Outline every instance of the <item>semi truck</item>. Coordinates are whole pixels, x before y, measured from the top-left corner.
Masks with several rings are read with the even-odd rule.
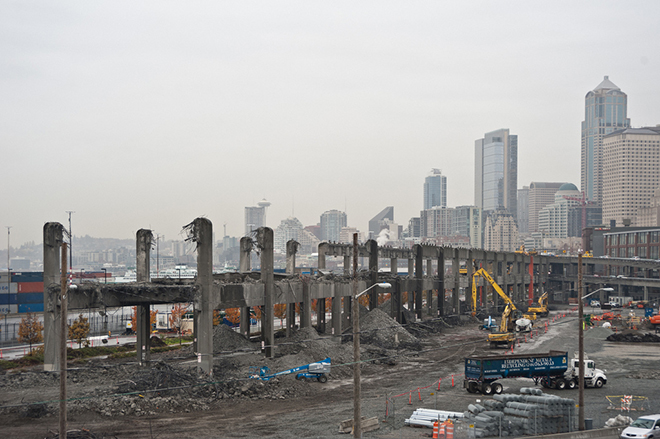
[[[503,391],[503,385],[497,381],[506,378],[532,378],[535,383],[547,388],[562,389],[572,389],[578,387],[579,359],[575,358],[569,361],[567,351],[551,351],[547,353],[503,355],[474,356],[465,358],[465,377],[463,386],[470,393],[481,393],[485,395],[498,394]],[[585,354],[584,365],[584,379],[585,387],[601,388],[608,380],[603,371],[595,368],[594,360],[589,360]]]

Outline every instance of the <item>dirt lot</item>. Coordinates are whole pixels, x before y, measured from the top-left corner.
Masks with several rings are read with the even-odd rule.
[[[88,429],[99,437],[136,438],[302,437],[337,437],[339,423],[353,416],[352,357],[352,344],[349,338],[341,344],[329,337],[320,337],[314,330],[301,330],[291,339],[278,339],[277,358],[267,360],[259,352],[259,346],[220,326],[214,336],[214,349],[217,353],[213,378],[199,376],[191,349],[155,355],[151,368],[141,368],[130,360],[95,359],[69,371],[69,429]],[[463,358],[469,354],[492,353],[485,341],[485,333],[477,329],[474,323],[461,325],[455,320],[426,322],[404,328],[382,313],[376,311],[362,318],[362,359],[377,359],[362,366],[362,414],[379,418],[381,428],[364,437],[413,438],[427,437],[431,430],[406,427],[403,422],[416,408],[423,407],[463,412],[481,396],[466,392],[462,387]],[[629,394],[649,398],[642,413],[660,413],[660,402],[656,396],[660,343],[617,343],[604,340],[611,331],[597,328],[585,332],[585,349],[598,367],[607,371],[608,383],[604,388],[585,390],[585,416],[594,420],[594,427],[602,427],[607,419],[622,412],[610,409],[607,397]],[[1,436],[9,438],[43,438],[58,428],[57,402],[59,381],[57,375],[37,370],[6,374],[0,377]],[[576,316],[556,317],[564,312],[555,311],[551,314],[546,334],[544,320],[537,322],[538,334],[515,347],[516,352],[546,352],[551,349],[566,350],[572,355],[577,346]],[[248,378],[262,366],[278,371],[320,360],[332,357],[333,368],[327,383],[298,381],[292,375],[282,376],[267,382]],[[506,390],[512,392],[534,385],[531,380],[503,380]],[[578,399],[577,390],[549,391],[567,398]]]

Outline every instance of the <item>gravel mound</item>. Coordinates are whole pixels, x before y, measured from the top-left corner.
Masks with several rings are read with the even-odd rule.
[[[600,339],[604,340],[605,339],[614,333],[612,329],[600,326],[596,326],[598,327],[593,327],[584,333],[584,338]]]
[[[380,309],[376,308],[368,313],[364,318],[360,320],[360,337],[361,343],[372,344],[385,349],[393,349],[403,345],[417,344],[418,340],[397,322]]]
[[[214,327],[213,342],[213,349],[214,353],[240,351],[248,351],[258,349],[257,347],[241,334],[235,331],[227,325],[221,324]]]
[[[609,335],[606,339],[607,341],[622,342],[660,342],[660,336],[652,333],[642,333],[635,331],[625,331],[622,333],[616,333]]]

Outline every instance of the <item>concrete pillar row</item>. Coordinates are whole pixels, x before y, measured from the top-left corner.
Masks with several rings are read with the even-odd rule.
[[[454,282],[452,294],[452,308],[451,313],[456,314],[460,313],[460,304],[459,300],[460,284],[460,264],[459,249],[453,249],[452,256],[452,271],[454,278]]]
[[[44,277],[44,371],[60,371],[60,352],[59,345],[61,318],[61,302],[59,297],[61,293],[60,271],[61,267],[60,253],[63,240],[63,233],[64,227],[58,222],[48,222],[43,227]],[[66,266],[61,268],[66,272]]]
[[[438,281],[437,292],[437,303],[435,312],[435,316],[444,316],[445,310],[444,311],[445,291],[445,272],[444,249],[439,247],[437,258],[438,275],[437,276]]]
[[[370,283],[368,287],[372,286],[378,282],[378,243],[374,240],[369,240],[365,243],[369,256],[369,261]],[[377,308],[378,306],[379,287],[374,287],[369,293],[369,309],[371,310]]]

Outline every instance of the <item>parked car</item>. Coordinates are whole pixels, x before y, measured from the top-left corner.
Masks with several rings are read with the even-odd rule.
[[[621,308],[621,305],[619,303],[612,301],[610,303],[609,301],[610,308]]]
[[[621,439],[640,438],[660,438],[660,414],[656,414],[654,415],[647,415],[640,417],[636,420],[628,427],[623,430],[620,437]]]
[[[591,300],[590,305],[592,307],[600,307],[600,303],[599,300]]]

